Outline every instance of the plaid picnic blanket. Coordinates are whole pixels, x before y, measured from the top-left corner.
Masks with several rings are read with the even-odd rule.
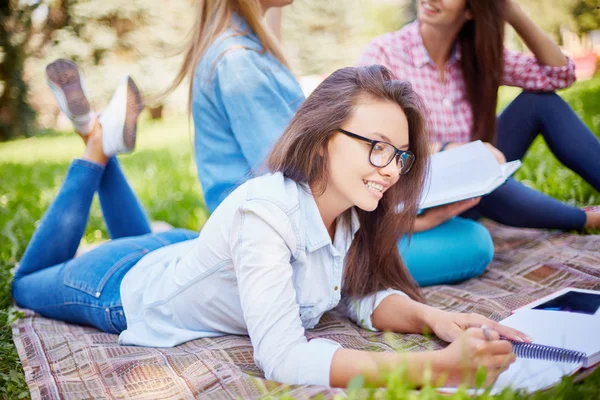
[[[314,386],[285,387],[277,383],[264,380],[261,370],[254,364],[252,348],[249,339],[243,336],[228,336],[195,340],[173,348],[149,348],[117,345],[117,335],[103,333],[93,328],[73,325],[44,318],[26,310],[26,317],[13,324],[13,336],[33,399],[127,398],[132,399],[187,399],[198,398],[217,399],[254,398],[280,393],[285,389],[290,396],[307,398],[320,393],[326,399],[343,394],[343,390]],[[435,286],[424,289],[428,304],[448,310],[479,313],[496,320],[507,317],[510,311],[562,288],[571,286],[580,288],[600,290],[600,236],[580,236],[557,232],[509,228],[487,222],[494,239],[496,254],[492,264],[482,276],[456,285]],[[442,341],[414,334],[381,334],[362,330],[349,321],[327,314],[318,326],[307,333],[308,338],[325,337],[341,343],[344,347],[377,351],[422,350],[443,347]]]

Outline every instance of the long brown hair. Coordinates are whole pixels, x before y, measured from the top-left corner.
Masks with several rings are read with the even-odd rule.
[[[277,42],[263,24],[262,19],[262,10],[259,0],[196,0],[196,20],[187,40],[187,45],[183,48],[184,60],[173,82],[164,93],[164,97],[177,88],[187,76],[190,81],[188,96],[188,112],[191,111],[192,83],[195,69],[200,59],[216,38],[229,28],[232,15],[235,12],[246,22],[251,30],[255,33],[263,47],[261,52],[269,52],[283,64],[287,67],[288,65]]]
[[[383,66],[374,65],[366,67],[350,67],[337,70],[320,84],[301,106],[285,131],[274,146],[267,162],[270,172],[280,172],[294,181],[309,184],[313,189],[313,194],[318,195],[326,189],[328,173],[327,155],[323,151],[336,132],[351,115],[355,106],[366,98],[395,102],[402,108],[408,121],[410,150],[416,155],[416,161],[409,173],[402,175],[397,183],[388,189],[374,211],[366,212],[355,207],[361,227],[356,234],[347,255],[343,291],[348,296],[364,296],[386,288],[394,288],[402,291],[415,300],[424,301],[420,291],[403,263],[397,247],[398,240],[404,235],[411,232],[418,209],[418,204],[428,166],[428,146],[422,102],[409,83],[393,79],[392,73]],[[342,216],[348,223],[351,215],[350,210]]]
[[[504,70],[503,65],[503,48],[506,0],[467,0],[467,8],[471,11],[473,18],[465,23],[458,35],[461,54],[461,67],[464,79],[467,98],[470,104],[473,115],[473,123],[471,135],[472,140],[480,140],[493,143],[495,139],[496,125],[496,112],[498,89],[502,83]]]

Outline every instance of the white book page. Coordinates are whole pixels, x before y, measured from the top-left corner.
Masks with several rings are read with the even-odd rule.
[[[506,181],[521,165],[521,161],[519,160],[514,161],[499,165],[501,171],[501,175],[500,175],[494,180],[490,184],[483,193],[476,194],[476,196],[488,194],[506,182]]]
[[[426,208],[479,196],[488,193],[504,182],[520,165],[520,160],[500,166],[493,155],[481,141],[475,141],[451,150],[437,153],[431,156],[431,165],[430,174],[425,185],[423,198],[419,207]]]
[[[519,169],[522,164],[520,160],[517,160],[509,162],[500,165],[501,170],[504,178],[508,179],[511,176]]]

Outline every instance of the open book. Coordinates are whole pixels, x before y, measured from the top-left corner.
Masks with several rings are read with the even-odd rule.
[[[571,375],[582,368],[588,368],[600,363],[600,342],[599,338],[600,326],[600,291],[566,288],[516,310],[511,316],[499,323],[515,328],[532,337],[534,343],[523,343],[513,344],[513,350],[517,355],[517,360],[504,372],[499,376],[492,388],[491,393],[497,394],[507,387],[523,390],[529,393],[546,389],[559,383],[564,376]],[[456,392],[456,388],[440,388],[439,391],[446,393]],[[472,389],[470,394],[476,394],[477,390]]]
[[[431,156],[431,170],[423,193],[420,208],[424,209],[488,194],[501,185],[520,167],[521,162],[517,160],[500,165],[492,154],[481,141],[475,141],[453,149],[437,153]]]

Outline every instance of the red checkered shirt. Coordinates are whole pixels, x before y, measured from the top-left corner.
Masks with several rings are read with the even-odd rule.
[[[418,20],[401,29],[376,38],[371,42],[358,62],[359,65],[381,64],[390,69],[398,79],[408,80],[422,97],[429,112],[429,130],[432,139],[437,142],[470,142],[473,119],[472,111],[466,97],[464,82],[460,65],[460,51],[458,44],[451,59],[445,67],[444,74],[445,80],[441,82],[439,72],[430,58],[424,45],[419,31]],[[558,67],[541,65],[534,57],[522,53],[514,52],[504,49],[504,85],[520,87],[529,90],[552,91],[570,86],[576,80],[574,62],[569,58],[566,66]]]

